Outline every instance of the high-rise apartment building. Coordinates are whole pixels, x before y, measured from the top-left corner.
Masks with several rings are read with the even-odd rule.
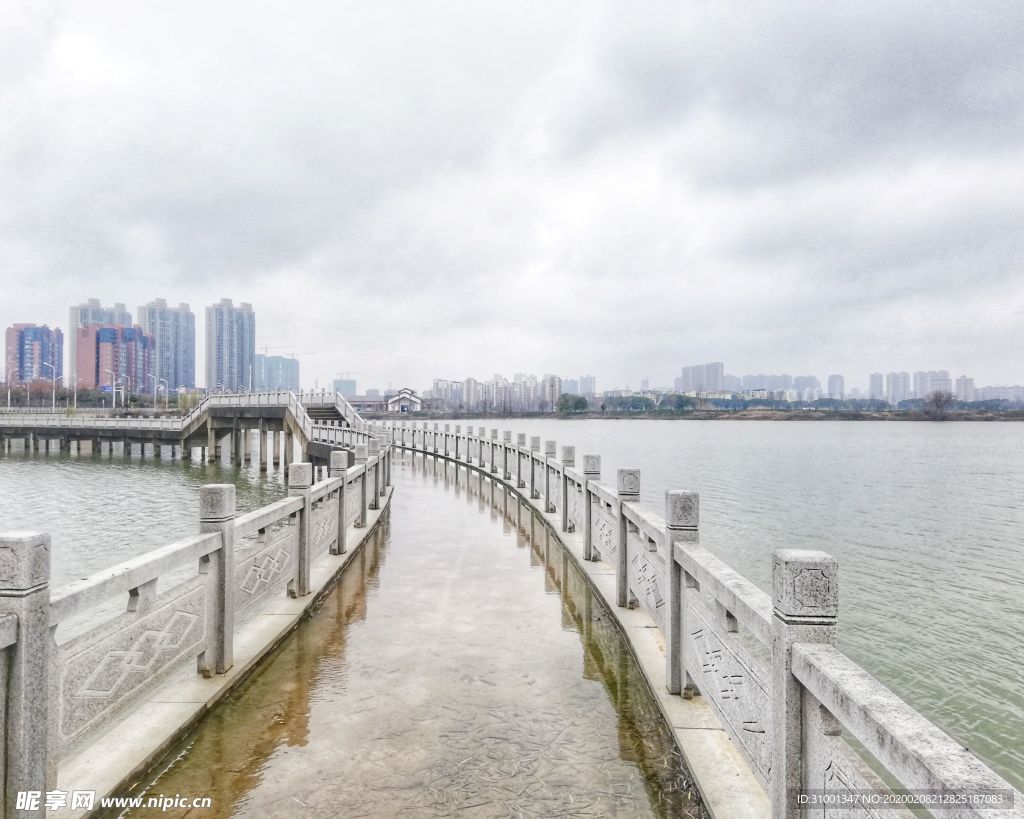
[[[69,324],[68,328],[69,336],[69,377],[68,386],[73,388],[77,376],[77,363],[79,359],[77,348],[78,338],[77,329],[91,325],[103,325],[121,327],[133,327],[133,319],[131,314],[123,303],[115,303],[112,308],[103,308],[98,299],[89,299],[88,301],[70,308]]]
[[[31,323],[15,324],[7,329],[5,335],[5,364],[4,379],[13,382],[25,382],[38,379],[59,380],[63,378],[63,333],[59,328],[51,329],[46,325],[39,326]]]
[[[581,396],[590,397],[596,397],[596,380],[594,376],[590,375],[584,375],[579,378]]]
[[[679,378],[676,383],[678,392],[719,392],[723,389],[724,366],[723,362],[710,362],[712,363],[701,364],[683,367]]]
[[[580,395],[579,379],[568,379],[563,379],[563,393],[573,395]]]
[[[334,380],[333,385],[334,390],[345,398],[349,399],[357,397],[357,381],[350,379],[339,378]]]
[[[562,386],[562,379],[556,375],[546,374],[540,383],[540,389],[541,411],[553,411],[557,402],[563,391]]]
[[[839,374],[828,375],[827,384],[828,395],[830,399],[841,400],[845,399],[845,390],[844,377]]]
[[[952,392],[953,384],[948,371],[921,371],[915,372],[913,377],[914,397],[918,399],[926,398],[932,393],[937,391]]]
[[[912,397],[911,388],[911,375],[907,372],[889,372],[886,376],[885,396],[888,402],[896,407],[903,401],[908,400]]]
[[[961,374],[956,380],[955,387],[955,393],[957,400],[965,402],[971,402],[976,400],[976,392],[974,379]]]
[[[882,372],[870,373],[869,380],[869,398],[873,400],[885,400],[884,387],[884,380]]]
[[[221,299],[218,303],[206,307],[206,386],[209,391],[245,392],[255,389],[255,315],[250,303],[243,303],[236,308],[231,299]]]
[[[257,354],[255,358],[255,390],[276,390],[296,392],[300,392],[300,365],[298,359],[292,357],[272,356]]]
[[[152,338],[143,332],[141,327],[97,324],[76,328],[76,370],[79,389],[93,389],[107,387],[115,388],[125,396],[146,391],[151,369]]]
[[[138,324],[146,334],[153,338],[153,349],[151,355],[151,370],[154,377],[144,389],[152,391],[159,380],[164,380],[168,390],[174,391],[179,387],[195,388],[195,316],[187,304],[182,303],[175,307],[169,307],[165,299],[159,298],[137,309]]]

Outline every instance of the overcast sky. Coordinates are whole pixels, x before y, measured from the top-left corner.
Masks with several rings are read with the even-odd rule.
[[[0,15],[0,326],[21,320],[67,327],[69,305],[93,297],[134,307],[157,296],[191,303],[202,326],[204,306],[224,296],[255,305],[258,346],[295,345],[307,386],[353,370],[360,386],[428,387],[431,377],[595,373],[599,387],[671,384],[681,365],[723,359],[726,372],[844,373],[849,386],[866,386],[869,371],[944,369],[976,376],[978,384],[1024,382],[1024,4],[1017,0],[798,2],[425,2],[35,2],[2,0]]]

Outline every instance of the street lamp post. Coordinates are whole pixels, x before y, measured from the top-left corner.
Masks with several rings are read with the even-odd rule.
[[[109,369],[105,369],[104,372],[111,374],[112,400],[112,408],[116,410],[117,402],[117,394],[115,373]]]
[[[41,362],[45,366],[50,367],[52,374],[52,404],[51,408],[55,413],[55,401],[56,379],[56,372],[55,365],[48,362]]]
[[[147,378],[152,379],[154,383],[154,402],[153,407],[155,411],[157,407],[158,385],[159,380],[155,375],[151,374],[147,374]]]
[[[168,408],[168,403],[169,399],[168,397],[169,389],[169,385],[167,379],[159,379],[160,383],[163,385],[165,393],[165,410],[169,409]]]

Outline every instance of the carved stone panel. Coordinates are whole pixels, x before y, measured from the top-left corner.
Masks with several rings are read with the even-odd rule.
[[[144,614],[126,613],[100,625],[58,648],[57,683],[60,713],[58,723],[59,740],[64,753],[93,729],[100,728],[105,719],[134,695],[155,682],[180,661],[197,656],[206,644],[205,576],[198,576],[157,597],[151,609]]]
[[[603,503],[598,501],[594,505],[592,520],[592,543],[603,559],[609,562],[613,562],[618,549],[618,521],[606,508]]]
[[[650,553],[641,539],[631,533],[628,537],[628,560],[627,565],[628,585],[634,596],[655,621],[664,634],[665,628],[666,585],[663,566],[658,565],[661,561]]]
[[[337,539],[338,517],[336,499],[326,499],[320,506],[313,511],[310,529],[310,535],[312,542],[312,553],[314,557],[326,552]]]
[[[567,513],[568,519],[574,530],[578,532],[582,530],[584,523],[584,492],[575,484],[570,482],[568,486],[568,509]]]
[[[238,555],[235,567],[237,611],[241,613],[271,593],[282,590],[288,580],[292,578],[294,557],[298,543],[298,528],[293,526],[286,526],[268,535],[268,543]]]
[[[726,641],[712,626],[705,609],[689,604],[686,613],[687,668],[701,692],[715,708],[724,724],[747,758],[762,784],[767,785],[770,779],[771,765],[771,717],[769,687],[770,683],[753,667],[748,658],[733,650]]]

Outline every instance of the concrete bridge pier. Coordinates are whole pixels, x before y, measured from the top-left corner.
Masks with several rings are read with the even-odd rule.
[[[259,472],[267,472],[267,437],[268,433],[265,421],[261,420],[259,424],[259,428],[258,432],[259,438]]]
[[[252,430],[248,429],[242,430],[242,445],[243,461],[246,463],[250,463],[252,454]]]
[[[281,430],[274,430],[273,435],[273,453],[272,460],[275,467],[280,465],[281,461]]]
[[[207,445],[205,448],[206,453],[208,453],[208,458],[209,462],[213,462],[216,456],[216,436],[213,428],[212,421],[207,421]]]

